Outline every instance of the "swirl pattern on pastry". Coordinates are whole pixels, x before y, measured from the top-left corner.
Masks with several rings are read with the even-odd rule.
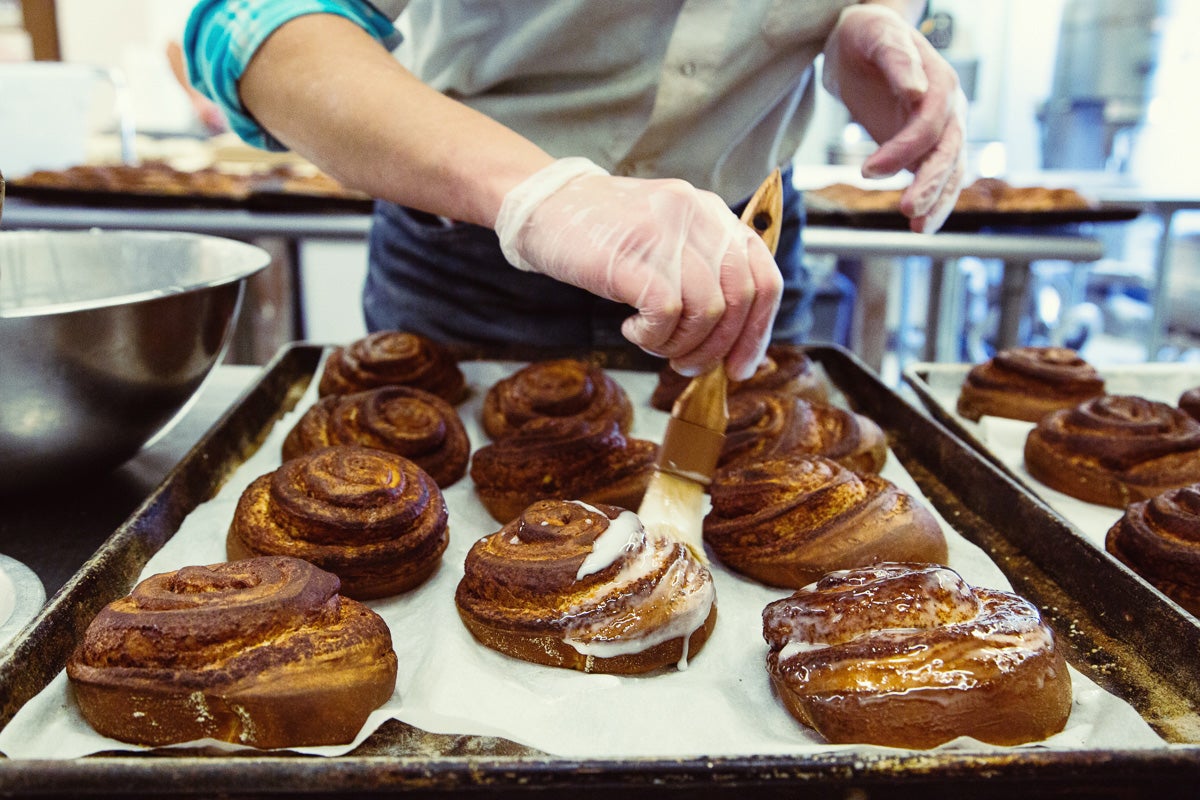
[[[722,563],[739,573],[769,585],[793,588],[804,587],[828,572],[885,561],[915,561],[944,564],[947,560],[947,545],[939,523],[925,507],[893,483],[874,474],[860,475],[824,457],[792,455],[719,470],[710,488],[712,509],[703,522],[704,540]]]
[[[1200,423],[1171,405],[1134,396],[1108,395],[1088,400],[1071,409],[1054,412],[1043,418],[1027,437],[1024,450],[1025,465],[1032,476],[1049,487],[1085,501],[1123,509],[1130,502],[1149,498],[1169,489],[1200,481]]]
[[[1081,358],[1075,350],[1062,347],[1030,347],[1002,349],[991,359],[975,366],[968,372],[957,401],[957,411],[963,417],[976,421],[986,415],[1036,422],[1052,411],[1071,408],[1086,400],[1105,394],[1105,382],[1094,367]]]
[[[1123,515],[1109,530],[1106,537],[1106,550],[1193,614],[1200,617],[1200,482],[1164,492],[1150,499],[1132,503],[1127,506]]]
[[[817,371],[811,358],[795,346],[771,345],[753,375],[745,381],[730,381],[728,388],[728,395],[743,391],[766,391],[801,397],[817,403],[827,403],[829,398],[829,389],[826,379]],[[658,380],[650,400],[651,407],[671,413],[676,400],[692,379],[677,372],[668,365],[659,370]]]
[[[301,417],[285,438],[282,448],[283,459],[287,460],[323,447],[342,445],[358,445],[396,453],[414,462],[429,474],[442,489],[464,477],[470,454],[470,443],[462,420],[453,406],[434,394],[410,387],[390,386],[351,394],[331,395],[319,399]]]
[[[395,687],[397,661],[387,625],[372,609],[338,594],[338,578],[298,558],[268,557],[204,566],[192,566],[146,578],[127,596],[109,604],[94,618],[67,664],[67,673],[83,716],[100,734],[128,742],[158,746],[207,738],[264,748],[347,743],[357,735],[369,713],[389,699]]]
[[[448,542],[448,512],[442,493],[427,473],[403,456],[363,447],[341,446],[314,451],[283,463],[279,468],[254,480],[240,496],[227,536],[227,552],[230,560],[261,555],[284,555],[302,558],[339,576],[343,594],[361,600],[389,596],[413,589],[435,573]]]
[[[326,358],[318,386],[318,395],[345,394],[391,385],[409,386],[430,392],[455,405],[463,401],[469,391],[462,371],[453,355],[442,345],[420,334],[398,331],[377,331],[357,340],[347,346],[335,348]]]
[[[622,433],[629,433],[633,415],[632,405],[625,390],[599,366],[575,359],[557,359],[531,363],[494,384],[485,396],[482,414],[482,423],[486,433],[494,440],[506,438],[531,421],[544,418],[563,420],[575,419],[616,421]]]
[[[1194,387],[1182,393],[1178,401],[1179,408],[1193,418],[1200,421],[1200,387]]]
[[[684,544],[663,533],[648,532],[635,513],[607,505],[593,506],[575,501],[539,501],[498,531],[475,542],[467,556],[455,599],[463,623],[482,644],[513,657],[535,663],[584,671],[623,674],[645,673],[673,665],[683,666],[700,651],[715,622],[716,608],[712,576]]]
[[[505,523],[515,518],[531,503],[544,499],[581,500],[630,508],[638,508],[652,475],[659,448],[655,442],[625,436],[614,419],[569,418],[533,418],[514,433],[477,450],[471,461],[470,472],[478,497],[496,521]]]
[[[830,573],[817,582],[767,606],[763,613],[763,634],[769,646],[767,669],[778,694],[791,715],[833,743],[863,743],[912,748],[933,747],[963,735],[1000,746],[1039,741],[1063,729],[1072,706],[1070,676],[1053,634],[1031,602],[1008,592],[968,586],[955,571],[942,566],[915,564],[884,564]]]
[[[806,401],[800,398],[767,392],[742,392],[728,398],[729,417],[718,467],[729,467],[793,453],[819,455],[830,458],[855,471],[877,473],[883,468],[887,455],[887,441],[882,429],[866,416],[833,406]]]

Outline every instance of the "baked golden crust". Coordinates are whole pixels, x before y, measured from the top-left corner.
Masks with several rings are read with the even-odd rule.
[[[483,645],[525,661],[587,672],[626,674],[645,673],[685,663],[699,653],[716,622],[715,592],[711,575],[683,543],[662,532],[645,530],[635,513],[607,505],[594,506],[574,501],[538,501],[498,531],[475,542],[464,561],[464,574],[454,598],[464,625]]]
[[[1195,387],[1182,393],[1178,401],[1179,408],[1193,418],[1200,421],[1200,387]]]
[[[390,386],[366,391],[320,398],[301,417],[286,436],[282,448],[283,459],[288,460],[320,448],[339,445],[358,445],[396,453],[414,462],[429,474],[441,488],[446,488],[464,476],[470,455],[470,443],[462,420],[453,406],[434,394],[410,387]]]
[[[263,748],[278,748],[347,743],[357,735],[369,713],[389,699],[395,687],[397,661],[386,622],[364,605],[338,595],[338,578],[298,558],[270,557],[205,566],[192,566],[146,578],[126,597],[109,604],[94,618],[67,664],[67,673],[83,716],[98,733],[124,741],[149,745],[164,745],[208,738]]]
[[[972,367],[965,379],[957,401],[957,411],[963,417],[976,421],[986,415],[1036,422],[1051,411],[1074,407],[1085,400],[1105,394],[1105,382],[1096,370],[1072,349],[1060,347],[1017,347],[1003,350],[987,361]]]
[[[859,475],[824,457],[795,455],[719,470],[710,488],[712,509],[703,522],[704,540],[720,561],[738,573],[770,585],[793,588],[804,587],[828,572],[886,561],[915,561],[944,564],[947,560],[947,544],[939,523],[925,507],[891,482],[876,475]]]
[[[1001,746],[1042,740],[1064,728],[1072,705],[1070,676],[1054,635],[1031,603],[1011,593],[968,586],[955,571],[942,566],[915,564],[882,564],[875,566],[835,572],[781,600],[769,604],[763,612],[763,634],[769,646],[767,668],[773,685],[788,712],[832,743],[862,743],[911,748],[930,748],[964,735]]]
[[[744,381],[730,381],[726,394],[733,394],[743,391],[769,391],[796,396],[819,403],[827,403],[829,398],[829,388],[827,380],[817,370],[812,360],[803,351],[791,346],[771,345],[752,377]],[[651,407],[671,413],[676,400],[692,379],[677,372],[668,365],[659,370],[658,380],[650,399]]]
[[[1176,407],[1136,396],[1104,395],[1084,402],[1071,409],[1057,411],[1045,416],[1029,434],[1024,447],[1025,466],[1033,477],[1047,486],[1087,502],[1124,509],[1132,501],[1148,499],[1167,490],[1200,481],[1200,424]]]
[[[1193,614],[1200,616],[1200,483],[1192,483],[1128,505],[1122,517],[1111,527],[1106,536],[1106,550]]]
[[[318,395],[345,394],[391,385],[409,386],[431,392],[455,406],[465,400],[469,392],[464,375],[455,358],[444,346],[420,334],[398,331],[378,331],[357,340],[347,346],[334,348],[325,360],[318,386]]]
[[[314,451],[283,463],[279,468],[254,480],[240,496],[227,536],[227,552],[230,560],[265,555],[284,555],[302,558],[339,576],[343,595],[361,600],[395,595],[419,586],[437,570],[448,541],[447,508],[442,493],[430,476],[407,458],[383,451],[349,445]]]
[[[505,438],[532,421],[540,419],[565,420],[615,420],[622,433],[629,433],[634,412],[626,391],[599,366],[575,359],[555,359],[531,363],[495,384],[486,393],[482,413],[482,422],[485,432],[494,440]]]
[[[826,456],[857,472],[879,473],[887,460],[887,441],[882,429],[866,416],[836,407],[776,393],[759,391],[738,393],[728,398],[729,417],[724,444],[718,462],[718,467],[732,467],[758,460],[796,453]]]
[[[503,524],[515,518],[530,504],[543,499],[575,499],[637,509],[654,471],[659,448],[655,442],[624,436],[615,419],[588,419],[581,417],[531,419],[511,434],[477,450],[470,463],[470,475],[479,498],[494,519]]]

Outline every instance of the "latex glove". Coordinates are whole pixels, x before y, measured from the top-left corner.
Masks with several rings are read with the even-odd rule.
[[[826,44],[822,77],[824,86],[844,103],[852,116],[881,146],[863,163],[862,174],[869,178],[886,177],[907,169],[914,174],[913,184],[901,196],[900,209],[909,217],[912,231],[936,232],[951,211],[964,182],[966,100],[954,69],[911,24],[890,8],[872,4],[858,4],[843,10]]]
[[[694,374],[723,360],[731,379],[747,379],[763,357],[782,291],[782,278],[772,255],[758,235],[740,221],[719,197],[678,180],[650,180],[612,176],[585,158],[568,158],[553,162],[509,191],[502,203],[495,226],[506,259],[520,269],[542,273],[638,310],[622,324],[622,335],[646,351],[664,357],[682,374]]]

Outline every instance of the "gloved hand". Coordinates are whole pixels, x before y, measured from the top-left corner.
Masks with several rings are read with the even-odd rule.
[[[517,268],[542,273],[637,309],[622,325],[622,335],[644,350],[667,358],[682,374],[694,374],[723,360],[733,380],[748,378],[762,358],[781,296],[783,281],[772,255],[757,234],[741,222],[717,195],[697,189],[683,181],[614,177],[585,158],[567,158],[549,164],[509,191],[502,203],[495,226],[505,258]]]
[[[915,232],[932,232],[940,228],[949,214],[962,187],[965,170],[964,152],[966,100],[954,70],[917,30],[892,9],[872,4],[858,4],[844,9],[826,44],[822,77],[824,86],[844,103],[854,119],[881,145],[863,164],[862,173],[867,178],[886,177],[906,169],[914,173],[913,184],[903,193],[900,205]]]

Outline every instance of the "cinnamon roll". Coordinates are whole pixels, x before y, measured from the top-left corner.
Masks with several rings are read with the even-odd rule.
[[[810,357],[797,347],[781,345],[771,345],[753,375],[744,381],[730,381],[728,388],[728,395],[743,391],[767,391],[796,396],[818,403],[827,403],[829,398],[829,388],[826,379],[819,373]],[[659,370],[658,380],[650,399],[651,407],[671,413],[675,402],[692,379],[677,372],[668,365]]]
[[[1169,489],[1200,481],[1200,423],[1172,405],[1134,396],[1108,395],[1089,400],[1071,409],[1056,411],[1043,418],[1027,437],[1024,450],[1025,465],[1032,476],[1049,487],[1085,501],[1122,509],[1131,502],[1150,498]]]
[[[1169,490],[1150,499],[1132,503],[1126,507],[1124,514],[1109,530],[1106,537],[1106,550],[1193,614],[1200,617],[1200,483],[1193,484]]]
[[[481,644],[513,657],[535,663],[596,673],[636,674],[676,665],[682,667],[702,649],[716,621],[715,592],[711,574],[682,543],[664,533],[647,531],[635,513],[607,505],[593,506],[575,501],[538,501],[498,531],[475,542],[466,557],[463,576],[454,597],[464,625]]]
[[[462,420],[453,406],[434,394],[409,387],[391,386],[343,395],[331,395],[321,398],[304,413],[287,435],[282,446],[282,457],[287,460],[319,448],[338,445],[359,445],[392,452],[410,459],[429,474],[442,489],[450,486],[465,475],[470,453],[470,443]]]
[[[1105,382],[1093,366],[1080,357],[1076,351],[1062,347],[1016,347],[999,351],[992,359],[976,365],[968,372],[957,401],[957,411],[963,417],[976,421],[985,415],[1036,422],[1052,411],[1071,408],[1086,400],[1105,394]]]
[[[337,347],[326,358],[318,384],[319,396],[357,392],[384,386],[401,385],[425,390],[455,405],[465,400],[469,392],[464,375],[455,358],[444,346],[420,334],[400,331],[379,331],[359,339],[344,347]]]
[[[1178,401],[1179,408],[1193,418],[1200,421],[1200,387],[1195,387],[1182,393]]]
[[[887,441],[882,429],[866,416],[833,406],[806,401],[800,398],[767,392],[742,392],[728,398],[729,417],[724,442],[718,462],[718,467],[731,467],[763,459],[795,453],[826,456],[855,471],[878,473],[887,461]]]
[[[630,508],[638,508],[653,473],[659,449],[657,443],[625,436],[614,419],[577,418],[533,418],[515,432],[476,451],[470,464],[470,475],[480,500],[495,520],[503,524],[513,519],[530,504],[540,499],[575,499]]]
[[[430,476],[409,460],[392,453],[363,447],[339,446],[315,451],[284,462],[279,468],[254,480],[241,494],[227,535],[227,552],[230,560],[262,555],[287,555],[302,558],[339,576],[343,594],[363,601],[402,593],[420,585],[436,571],[448,542],[447,508],[442,493]]]
[[[486,432],[494,441],[509,436],[532,420],[545,418],[563,420],[575,419],[616,421],[622,433],[629,433],[633,415],[632,405],[625,390],[599,366],[575,359],[557,359],[532,363],[494,384],[485,395],[481,421]]]
[[[968,586],[957,573],[943,566],[916,564],[884,564],[835,572],[785,598],[769,604],[763,612],[763,634],[769,646],[767,668],[778,695],[790,714],[832,743],[860,743],[909,748],[930,748],[964,735],[1001,746],[1042,740],[1064,728],[1072,703],[1070,676],[1054,635],[1031,602],[1008,592]]]
[[[369,713],[391,698],[398,664],[387,625],[372,609],[338,594],[339,579],[305,561],[288,557],[268,557],[204,566],[191,566],[143,579],[128,596],[109,604],[96,615],[67,664],[67,674],[82,716],[99,734],[127,742],[156,746],[208,738],[261,748],[278,748],[348,743],[358,734]]]
[[[739,573],[768,585],[802,588],[831,570],[862,566],[883,561],[916,561],[945,564],[948,547],[939,523],[923,505],[888,480],[872,474],[859,475],[829,459],[818,456],[791,455],[719,470],[710,487],[712,509],[703,522],[703,539],[722,563]]]

